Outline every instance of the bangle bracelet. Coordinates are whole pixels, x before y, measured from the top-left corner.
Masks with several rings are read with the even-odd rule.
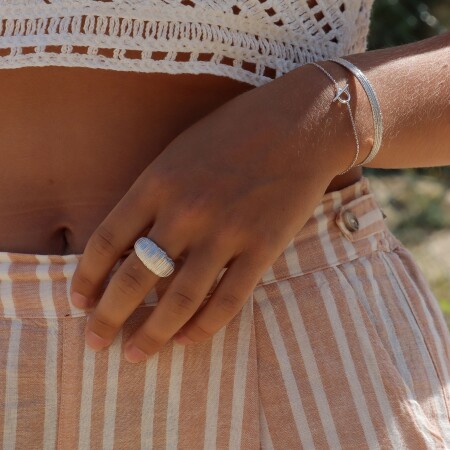
[[[341,88],[333,77],[322,67],[313,62],[309,63],[317,67],[324,72],[331,81],[335,84],[336,90],[336,94],[332,101],[338,100],[342,103],[345,103],[347,107],[349,112],[352,125],[355,136],[357,149],[353,160],[348,168],[344,171],[338,174],[339,175],[344,174],[354,167],[359,155],[359,142],[353,117],[350,107],[349,103],[351,98],[348,89],[348,84],[346,84]],[[344,92],[347,98],[340,98]]]
[[[378,152],[381,145],[383,128],[381,110],[378,99],[370,82],[361,70],[347,60],[340,58],[333,58],[329,61],[333,61],[345,67],[353,73],[358,79],[362,85],[367,95],[371,105],[374,123],[374,129],[375,133],[373,146],[367,157],[359,164],[356,166],[360,166],[369,162],[372,161]]]

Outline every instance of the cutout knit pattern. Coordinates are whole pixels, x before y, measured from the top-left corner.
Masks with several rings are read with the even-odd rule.
[[[371,9],[374,0],[101,0],[0,0],[0,68],[16,68],[30,66],[74,66],[126,71],[205,74],[206,73],[225,76],[257,86],[262,85],[306,63],[366,51]]]

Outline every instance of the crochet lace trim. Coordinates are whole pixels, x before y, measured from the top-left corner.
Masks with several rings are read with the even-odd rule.
[[[124,0],[67,0],[0,0],[0,68],[15,68],[29,66],[76,66],[125,71],[179,73],[207,73],[226,76],[258,86],[266,83],[305,63],[366,51],[372,0]]]

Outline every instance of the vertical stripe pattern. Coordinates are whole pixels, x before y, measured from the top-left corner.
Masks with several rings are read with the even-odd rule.
[[[52,318],[47,318],[47,341],[44,349],[45,353],[45,373],[44,377],[45,385],[45,402],[44,425],[44,436],[43,449],[50,450],[55,448],[56,441],[58,405],[57,381],[58,373],[57,361],[58,353],[58,321]],[[56,313],[53,300],[53,285],[49,270],[50,270],[50,265],[36,265],[36,277],[40,280],[39,289],[39,298],[49,300],[42,302],[42,310],[45,317],[55,317]]]
[[[260,280],[238,314],[208,341],[184,347],[170,340],[158,354],[139,364],[129,364],[123,357],[123,344],[144,323],[179,270],[161,280],[136,309],[108,348],[97,353],[84,345],[86,313],[71,304],[69,295],[72,276],[82,255],[43,255],[0,252],[0,441],[2,448],[83,449],[291,449],[450,449],[450,334],[438,303],[413,258],[387,227],[368,180],[364,177],[349,187],[325,194],[307,222]],[[345,219],[350,211],[359,221],[359,229],[350,229]],[[126,255],[114,267],[105,283],[113,276]]]

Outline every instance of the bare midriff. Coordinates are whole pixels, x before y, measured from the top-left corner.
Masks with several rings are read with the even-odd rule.
[[[82,253],[90,236],[128,190],[142,171],[160,154],[173,138],[196,121],[230,99],[255,86],[225,77],[206,74],[177,74],[125,72],[97,69],[48,66],[0,70],[0,84],[2,91],[2,104],[0,110],[1,161],[0,194],[0,251],[34,254],[63,254]],[[340,189],[361,178],[361,169],[357,168],[333,179],[327,191]]]

